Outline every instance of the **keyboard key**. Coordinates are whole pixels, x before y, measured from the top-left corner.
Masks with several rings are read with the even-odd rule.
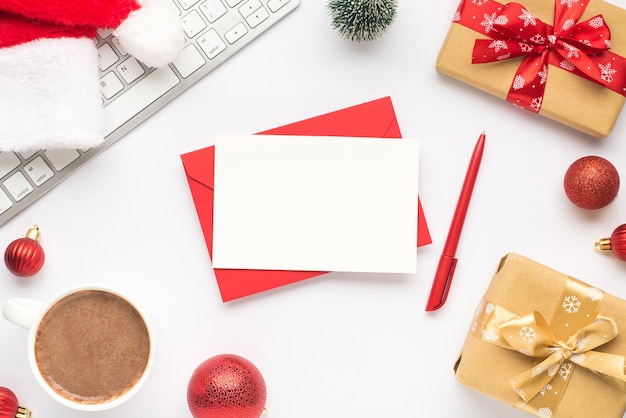
[[[25,172],[30,178],[36,186],[39,186],[54,176],[54,173],[46,163],[41,156],[33,160],[32,162],[25,166]]]
[[[214,29],[211,29],[208,31],[198,39],[198,43],[209,59],[213,59],[223,51],[226,49],[226,44],[222,40]]]
[[[7,179],[4,183],[4,185],[16,202],[22,199],[33,191],[33,187],[22,173],[18,171]]]
[[[194,44],[190,44],[182,50],[173,63],[174,66],[179,72],[183,78],[186,78],[204,65],[206,62]]]
[[[35,154],[37,153],[37,150],[26,150],[28,151],[23,151],[19,153],[24,160],[27,160]],[[1,178],[1,174],[0,176]]]
[[[119,53],[123,56],[124,56],[128,55],[127,51],[123,48],[118,38],[113,36],[112,41],[111,41]]]
[[[0,213],[4,212],[8,209],[13,206],[13,202],[12,201],[9,197],[4,191],[0,190]]]
[[[238,9],[240,14],[245,18],[249,16],[257,10],[262,7],[262,6],[259,0],[249,0]]]
[[[243,23],[238,23],[238,24],[228,31],[224,35],[227,41],[231,44],[233,44],[247,33],[247,29]]]
[[[50,162],[57,171],[61,171],[80,156],[79,152],[77,150],[69,149],[57,149],[53,150],[49,150],[44,153]]]
[[[154,71],[138,82],[114,101],[105,107],[105,136],[108,135],[146,107],[160,97],[179,83],[179,79],[169,66],[165,66]]]
[[[200,0],[180,0],[180,3],[183,8],[183,9],[187,10],[197,3]]]
[[[257,26],[269,17],[269,12],[264,8],[262,7],[258,9],[252,14],[246,18],[246,21],[251,28],[255,28]]]
[[[200,4],[200,9],[210,23],[214,22],[222,16],[227,13],[227,9],[221,1],[222,0],[208,0],[201,5]]]
[[[271,12],[275,13],[277,11],[288,3],[289,3],[289,0],[269,0],[267,4],[267,5]]]
[[[236,6],[237,4],[241,3],[242,0],[226,0],[226,2],[231,8]]]
[[[101,89],[102,94],[108,99],[112,97],[123,89],[123,84],[114,72],[109,72],[104,76],[100,79]]]
[[[126,82],[126,83],[130,84],[144,74],[145,70],[141,65],[134,57],[132,56],[116,67],[119,73]]]
[[[113,33],[113,29],[107,28],[101,28],[97,30],[97,32],[98,36],[102,39],[105,39]]]
[[[6,175],[11,171],[20,165],[20,160],[15,153],[11,152],[0,152],[0,177],[4,177]]]
[[[194,10],[182,19],[183,29],[188,38],[193,38],[206,28],[207,26],[205,22],[197,11]]]
[[[102,71],[105,71],[117,62],[119,58],[113,49],[109,44],[106,43],[99,47],[98,48],[98,52],[99,66]]]

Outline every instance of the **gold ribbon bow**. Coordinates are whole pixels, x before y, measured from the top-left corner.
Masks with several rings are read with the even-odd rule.
[[[595,350],[614,339],[618,333],[618,327],[613,319],[600,314],[600,308],[604,295],[602,291],[568,276],[559,300],[555,305],[549,323],[542,314],[536,311],[521,316],[489,301],[483,299],[476,313],[475,321],[471,331],[474,336],[488,343],[529,356],[535,360],[531,369],[509,379],[512,386],[521,399],[516,403],[517,407],[537,416],[543,417],[550,416],[557,408],[577,365],[599,376],[626,394],[625,356]]]
[[[579,365],[595,373],[626,393],[626,377],[624,373],[625,357],[618,355],[594,351],[594,349],[610,341],[617,336],[617,325],[613,319],[599,315],[587,325],[577,330],[564,341],[557,338],[553,330],[541,313],[535,311],[524,316],[517,316],[500,306],[492,305],[493,312],[484,328],[489,330],[487,340],[497,345],[542,360],[530,369],[510,379],[511,385],[524,401],[528,402],[539,393],[556,377],[566,380],[572,372],[572,368],[566,364],[562,367],[566,361]]]

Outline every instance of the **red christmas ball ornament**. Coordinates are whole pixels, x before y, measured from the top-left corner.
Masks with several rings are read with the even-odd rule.
[[[619,190],[620,182],[619,174],[613,164],[603,158],[596,156],[588,156],[579,159],[572,163],[566,172],[564,180],[564,185],[565,191],[569,199],[577,206],[584,209],[599,209],[605,207],[615,199]]]
[[[5,252],[4,258],[5,264],[11,273],[17,276],[26,277],[36,274],[43,266],[45,259],[44,251],[39,242],[41,236],[39,227],[36,225],[28,230],[26,236],[18,239],[10,243]]]
[[[258,418],[264,413],[266,398],[266,387],[264,379],[260,372],[251,362],[244,358],[233,354],[222,354],[210,358],[201,363],[194,371],[188,384],[187,399],[189,408],[194,418]]]
[[[15,394],[9,389],[5,387],[0,387],[0,418],[31,418],[31,411],[27,408],[19,405],[18,400]]]
[[[595,243],[595,249],[601,251],[610,251],[618,258],[626,262],[626,224],[623,224],[614,229],[610,237],[601,239]]]

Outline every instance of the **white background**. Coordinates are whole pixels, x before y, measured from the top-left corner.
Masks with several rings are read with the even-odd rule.
[[[598,140],[515,107],[435,72],[435,61],[458,1],[400,1],[396,22],[382,38],[363,45],[344,40],[331,28],[325,0],[305,0],[291,15],[24,212],[0,229],[1,249],[36,223],[41,227],[47,260],[39,275],[22,281],[0,268],[0,298],[19,297],[45,299],[70,286],[91,282],[115,287],[135,297],[149,313],[159,332],[158,353],[150,379],[135,398],[114,410],[93,415],[104,417],[189,417],[185,391],[193,370],[204,360],[220,353],[234,353],[250,359],[261,371],[267,383],[269,418],[420,417],[432,416],[519,417],[527,415],[461,386],[451,370],[464,339],[474,310],[502,255],[514,251],[622,297],[626,297],[626,263],[593,250],[593,243],[626,221],[626,196],[622,192],[610,206],[594,212],[575,208],[563,192],[563,176],[570,163],[585,155],[598,155],[609,159],[626,178],[626,115],[622,115],[609,138]],[[213,144],[215,132],[253,133],[388,95],[392,98],[403,136],[421,138],[420,194],[434,243],[418,250],[418,273],[413,275],[330,274],[226,304],[221,302],[179,155]],[[473,146],[483,129],[487,135],[486,149],[457,255],[460,259],[449,298],[442,310],[426,314],[424,308]],[[35,384],[26,359],[26,331],[2,319],[0,323],[0,386],[10,387],[37,418],[85,416],[56,404]]]

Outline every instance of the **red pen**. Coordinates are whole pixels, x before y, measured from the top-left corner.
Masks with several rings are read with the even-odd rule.
[[[485,139],[485,135],[483,132],[479,138],[474,149],[463,185],[445,244],[436,272],[427,304],[426,311],[433,311],[442,307],[447,298],[457,261],[455,255],[462,229],[482,157]]]

